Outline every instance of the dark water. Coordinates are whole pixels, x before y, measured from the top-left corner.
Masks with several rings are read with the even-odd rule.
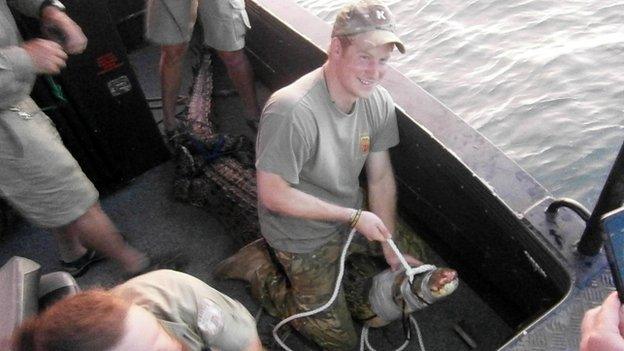
[[[589,208],[593,207],[624,138],[624,0],[408,0],[385,0],[398,19],[400,35],[408,48],[406,55],[396,54],[393,58],[394,66],[445,104],[490,140],[555,195],[574,198]],[[300,4],[328,22],[332,22],[337,10],[349,0],[296,0]]]

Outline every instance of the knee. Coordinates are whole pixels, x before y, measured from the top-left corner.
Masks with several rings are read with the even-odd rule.
[[[98,201],[97,201],[92,205],[81,215],[75,219],[71,222],[63,226],[54,229],[54,231],[62,235],[69,236],[74,235],[82,230],[80,229],[86,224],[92,223],[96,221],[99,214],[103,212]]]
[[[242,49],[235,51],[219,51],[219,56],[223,62],[227,69],[238,69],[247,63],[246,55]]]
[[[161,64],[165,66],[171,66],[176,65],[181,63],[183,59],[186,52],[186,44],[181,44],[179,45],[169,45],[161,47]]]
[[[98,219],[103,213],[103,211],[99,203],[97,201],[92,205],[79,217],[68,225],[70,226],[74,225],[75,226],[79,226],[84,223],[92,223]]]

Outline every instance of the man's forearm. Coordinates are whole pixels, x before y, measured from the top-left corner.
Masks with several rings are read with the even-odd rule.
[[[390,171],[383,176],[382,178],[368,184],[368,198],[370,210],[378,216],[384,223],[390,232],[394,234],[396,219],[396,185],[393,173]]]
[[[383,241],[392,236],[381,219],[371,211],[361,211],[332,204],[294,188],[278,175],[258,170],[257,175],[257,183],[259,203],[268,210],[282,215],[312,220],[316,220],[349,224],[369,240]],[[380,213],[384,213],[388,219],[393,217],[394,209],[382,204],[388,202],[380,196],[375,196],[374,206],[379,208]]]
[[[327,202],[292,187],[280,177],[274,174],[258,171],[257,183],[259,200],[261,205],[271,211],[285,216],[294,217],[305,219],[344,223],[348,223],[353,215],[354,209],[344,207]]]
[[[375,213],[383,222],[393,236],[395,236],[396,220],[396,186],[393,175],[383,179],[375,184],[369,184],[368,194],[369,196],[369,204],[371,212]],[[394,253],[387,242],[382,242],[381,244],[385,258]]]
[[[277,212],[291,216],[305,219],[327,221],[345,223],[349,221],[354,209],[339,206],[325,201],[296,189],[290,188],[287,195],[282,199],[281,203],[278,207]]]
[[[366,164],[366,170],[368,189],[368,201],[370,210],[380,218],[391,233],[395,231],[396,201],[396,185],[389,153],[388,151],[381,151],[369,154]]]
[[[367,163],[368,195],[369,209],[380,218],[392,236],[395,236],[396,220],[396,185],[388,151],[370,154]],[[387,242],[382,242],[382,249],[386,258],[394,256],[393,252]]]

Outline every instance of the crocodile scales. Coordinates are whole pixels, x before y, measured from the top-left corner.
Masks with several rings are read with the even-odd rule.
[[[200,53],[200,60],[195,72],[186,114],[180,118],[180,126],[171,140],[175,152],[176,168],[174,183],[174,195],[177,199],[206,209],[215,214],[228,231],[235,233],[234,237],[241,246],[259,237],[259,227],[257,213],[257,198],[253,148],[253,144],[247,137],[218,133],[212,120],[212,100],[213,84],[211,55],[206,49]]]

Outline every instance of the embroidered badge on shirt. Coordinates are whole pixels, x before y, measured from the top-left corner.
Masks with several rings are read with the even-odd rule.
[[[370,147],[370,136],[368,135],[361,135],[360,138],[359,144],[359,148],[362,154],[366,154],[369,153]]]
[[[200,330],[208,336],[215,336],[222,330],[224,322],[223,313],[219,307],[215,303],[215,302],[209,299],[205,299],[200,302],[197,320],[197,324]]]

